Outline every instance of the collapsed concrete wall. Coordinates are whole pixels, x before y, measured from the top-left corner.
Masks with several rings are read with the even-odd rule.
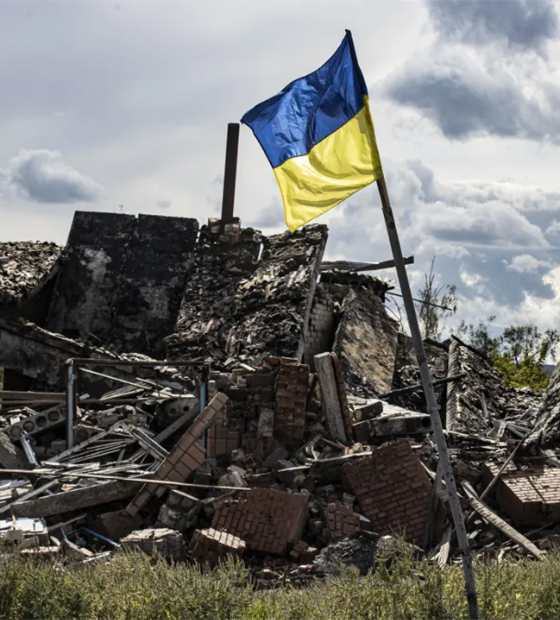
[[[163,353],[162,339],[171,333],[175,324],[199,225],[194,219],[122,214],[77,211],[75,215],[64,254],[47,320],[47,329],[74,338],[90,339],[96,343],[114,343],[120,351],[135,352],[156,356]]]
[[[381,298],[371,293],[360,293],[350,290],[343,303],[341,315],[335,338],[333,350],[336,354],[342,367],[347,390],[354,395],[367,398],[391,391],[395,365],[398,339],[398,327],[396,322],[387,315]]]
[[[96,358],[110,357],[109,353],[72,340],[58,334],[54,334],[29,323],[0,316],[0,367],[15,371],[52,387],[62,388],[65,383],[64,367],[67,360],[72,358],[98,357]]]
[[[238,242],[231,244],[221,243],[204,235],[195,256],[193,273],[187,284],[176,332],[166,340],[169,359],[210,359],[217,366],[231,364],[234,360],[250,361],[268,354],[302,359],[307,326],[322,257],[327,238],[327,227],[314,225],[307,227],[293,234],[285,233],[266,238],[249,229],[241,231]],[[262,256],[257,260],[262,245]]]
[[[189,269],[191,264],[198,231],[198,222],[193,219],[144,215],[140,214],[129,243],[125,266],[119,280],[118,290],[113,305],[110,341],[115,344],[118,350],[145,353],[157,358],[165,356],[164,337],[173,333],[178,315]]]
[[[107,342],[111,328],[112,309],[119,285],[119,278],[125,264],[128,244],[135,225],[136,218],[131,215],[76,211],[62,260],[60,272],[57,278],[53,300],[50,308],[46,326],[48,330],[62,334],[72,338],[92,338],[99,342]]]

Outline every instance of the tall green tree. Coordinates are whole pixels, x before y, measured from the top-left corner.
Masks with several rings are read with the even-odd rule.
[[[537,326],[529,324],[508,327],[499,335],[493,337],[490,333],[490,326],[496,317],[490,317],[485,321],[479,321],[478,325],[468,324],[463,320],[457,330],[458,335],[465,339],[467,343],[481,351],[491,359],[494,367],[499,373],[507,384],[513,387],[528,387],[534,390],[541,390],[546,388],[549,382],[549,377],[544,367],[547,361],[554,362],[560,340],[560,335],[557,330],[551,329],[541,332]]]

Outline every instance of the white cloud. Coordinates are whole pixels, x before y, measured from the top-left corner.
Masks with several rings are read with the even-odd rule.
[[[555,70],[556,63],[546,61],[559,57],[556,42],[560,30],[556,3],[550,0],[442,0],[427,2],[430,24],[437,36],[423,50],[412,55],[381,84],[381,88],[392,101],[415,111],[424,118],[429,119],[449,140],[464,140],[487,136],[549,142],[556,145],[560,144],[560,121],[557,114],[560,97]]]
[[[507,271],[515,271],[519,273],[534,273],[543,268],[550,268],[553,266],[551,262],[537,259],[533,256],[526,254],[522,254],[513,257],[510,262],[504,261]]]
[[[551,235],[556,235],[560,233],[560,221],[555,219],[552,222],[546,229],[546,234]]]
[[[36,150],[26,150],[22,149],[17,156],[10,160],[7,168],[4,172],[4,180],[26,199],[41,203],[70,204],[86,202],[92,202],[100,198],[102,189],[99,185],[90,178],[83,175],[65,162],[60,152],[44,149]]]

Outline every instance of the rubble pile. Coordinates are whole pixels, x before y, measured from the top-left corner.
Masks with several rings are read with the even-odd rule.
[[[426,412],[426,403],[421,385],[421,378],[411,338],[405,334],[399,333],[395,369],[391,390],[383,396],[392,404],[416,411]],[[445,412],[446,408],[446,397],[447,389],[443,381],[449,376],[448,365],[448,348],[442,344],[431,341],[424,341],[425,351],[440,409]]]
[[[361,274],[320,267],[328,233],[324,225],[267,237],[234,221],[224,225],[212,219],[202,229],[192,220],[77,213],[44,324],[32,325],[25,315],[9,316],[0,309],[0,365],[8,370],[0,397],[0,514],[0,539],[22,556],[63,557],[68,563],[102,561],[121,548],[133,548],[171,560],[216,564],[233,555],[252,569],[257,588],[269,588],[281,583],[301,587],[320,576],[338,573],[342,564],[355,565],[363,575],[374,566],[375,557],[400,553],[398,537],[443,566],[458,553],[452,532],[447,493],[438,470],[438,459],[411,341],[385,311],[384,301],[391,282]],[[560,514],[560,459],[556,449],[560,376],[557,371],[545,395],[508,388],[482,355],[456,338],[444,343],[425,342],[474,554],[542,557],[558,537]],[[181,238],[161,249],[161,237],[171,229]],[[167,349],[167,360],[153,359],[147,352]]]
[[[62,248],[53,243],[13,242],[0,243],[0,308],[6,309],[10,307],[20,306],[30,299],[45,282],[53,276]]]
[[[494,436],[500,439],[506,436],[517,438],[523,437],[528,429],[528,423],[533,424],[541,401],[541,396],[533,393],[527,389],[514,389],[506,387],[501,378],[482,354],[453,337],[449,347],[449,374],[456,376],[462,375],[461,379],[452,383],[448,392],[446,413],[448,430],[485,437]]]
[[[213,364],[227,367],[236,361],[254,361],[263,356],[275,353],[284,356],[301,357],[320,264],[327,238],[326,226],[308,226],[294,234],[285,233],[267,238],[250,229],[240,231],[238,243],[218,244],[203,231],[195,260],[196,264],[193,275],[186,287],[181,313],[175,333],[167,339],[169,357],[191,359],[199,358],[211,359]]]

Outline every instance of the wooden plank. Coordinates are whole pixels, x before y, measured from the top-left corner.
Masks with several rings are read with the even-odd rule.
[[[447,384],[446,407],[446,422],[445,427],[447,431],[452,431],[456,429],[458,425],[458,419],[461,413],[461,403],[458,397],[459,391],[459,385],[455,382],[450,382]],[[459,354],[460,345],[453,337],[450,342],[448,354],[448,378],[459,375],[461,368]]]
[[[442,469],[438,464],[436,475],[433,484],[428,517],[426,524],[424,536],[424,549],[428,549],[432,547],[434,537],[434,533],[437,511],[439,503],[439,495],[442,485],[443,474]]]
[[[331,437],[344,443],[347,441],[342,413],[334,371],[331,353],[327,352],[314,356],[315,369],[318,376],[321,390],[321,398],[323,411],[327,420],[327,424]]]
[[[471,506],[482,518],[495,527],[505,535],[539,560],[543,558],[544,553],[540,550],[529,540],[509,524],[496,514],[485,504],[480,500],[472,486],[466,481],[462,481],[462,486],[466,493]]]
[[[433,558],[437,563],[440,568],[444,568],[448,562],[450,552],[451,544],[451,539],[452,533],[454,528],[450,524],[446,529],[444,533],[440,542],[440,547],[438,552]]]
[[[320,270],[323,271],[333,270],[359,272],[364,271],[372,271],[388,269],[395,267],[395,260],[387,260],[376,263],[370,263],[347,261],[324,261],[321,263]],[[404,257],[403,261],[405,265],[412,264],[414,263],[414,256]]]

